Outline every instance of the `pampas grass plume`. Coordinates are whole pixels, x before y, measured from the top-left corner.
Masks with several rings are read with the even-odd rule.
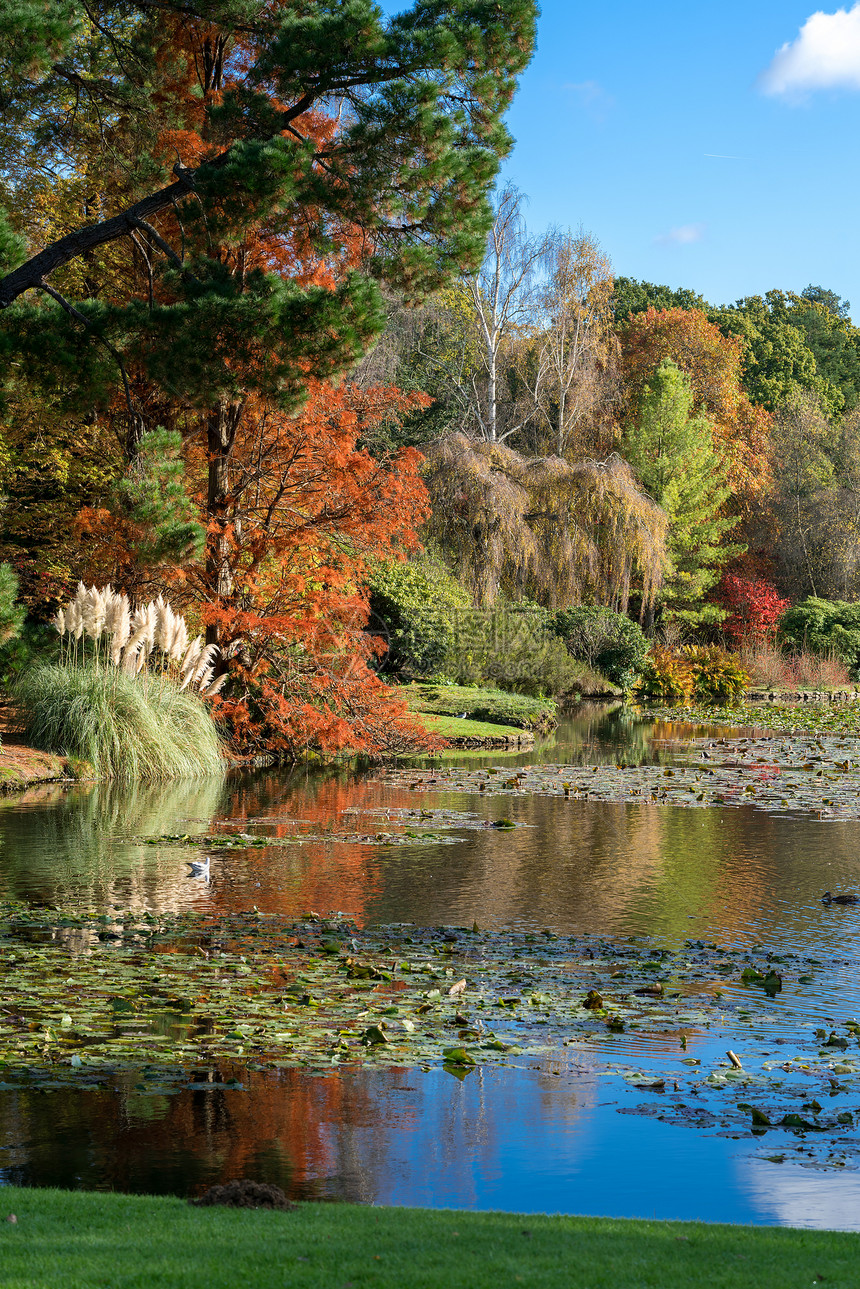
[[[215,660],[219,651],[217,645],[209,644],[201,652],[197,664],[193,672],[191,683],[201,690],[208,683],[211,678]]]
[[[144,672],[153,649],[160,649],[168,660],[179,665],[180,692],[190,686],[209,693],[219,692],[210,684],[219,650],[215,645],[204,646],[202,637],[198,635],[190,644],[187,622],[182,614],[176,613],[161,593],[154,601],[133,608],[127,596],[108,585],[100,590],[95,586],[88,588],[81,582],[73,599],[55,616],[54,625],[60,636],[68,634],[78,640],[85,633],[97,643],[105,631],[111,638],[109,657],[112,664],[127,676],[134,677]]]

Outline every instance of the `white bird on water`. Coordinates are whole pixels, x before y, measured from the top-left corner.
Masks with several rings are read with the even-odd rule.
[[[210,857],[207,856],[200,860],[186,861],[191,871],[188,876],[210,881]]]

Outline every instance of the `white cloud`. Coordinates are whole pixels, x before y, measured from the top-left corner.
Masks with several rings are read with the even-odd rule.
[[[615,104],[614,98],[604,90],[598,82],[590,80],[577,83],[567,83],[562,86],[564,90],[574,93],[578,98],[582,106],[591,117],[598,121],[604,121]]]
[[[695,223],[672,228],[667,232],[659,235],[654,239],[656,243],[666,245],[675,245],[680,246],[693,244],[702,240],[706,231],[706,225],[702,223]]]
[[[843,8],[832,14],[816,12],[803,25],[796,39],[780,47],[769,67],[760,77],[759,84],[764,92],[771,95],[789,95],[822,88],[847,88],[860,90],[860,1],[847,10]]]

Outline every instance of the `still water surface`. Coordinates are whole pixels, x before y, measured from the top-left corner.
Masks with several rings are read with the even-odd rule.
[[[338,910],[365,925],[395,922],[554,930],[560,933],[647,937],[673,948],[690,939],[817,955],[833,964],[803,996],[757,1000],[760,1009],[782,1009],[790,1037],[792,1015],[813,1013],[824,1023],[860,1013],[859,910],[822,907],[821,892],[860,887],[860,823],[766,814],[748,807],[700,809],[521,797],[489,799],[442,791],[420,795],[352,769],[324,772],[259,772],[211,782],[122,791],[102,785],[44,789],[0,802],[0,897],[98,910],[259,910],[290,915]],[[77,1094],[55,1091],[0,1091],[0,1178],[19,1184],[188,1194],[235,1175],[274,1181],[295,1195],[376,1203],[596,1213],[860,1228],[860,1171],[833,1172],[763,1159],[760,1142],[678,1126],[628,1112],[642,1103],[642,1093],[604,1072],[607,1058],[665,1071],[691,1054],[710,1061],[734,1041],[728,1031],[691,1040],[688,1052],[649,1049],[639,1037],[620,1035],[598,1053],[572,1049],[519,1069],[476,1069],[460,1080],[441,1070],[408,1069],[250,1074],[241,1088],[146,1096],[129,1085]],[[680,743],[710,731],[644,721],[625,711],[593,709],[563,723],[554,739],[505,762],[592,764],[669,759]],[[298,845],[213,850],[209,883],[190,877],[187,862],[199,848],[146,842],[167,834],[209,834],[220,831],[286,838],[301,832],[321,838]],[[392,826],[383,813],[419,807],[473,816],[436,844],[379,845],[373,835]],[[452,754],[449,763],[500,764],[499,754]],[[480,826],[504,815],[526,826],[509,833]]]

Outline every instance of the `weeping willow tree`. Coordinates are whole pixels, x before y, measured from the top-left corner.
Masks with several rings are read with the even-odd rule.
[[[666,558],[667,515],[637,487],[631,468],[615,454],[606,460],[569,463],[559,457],[527,458],[502,444],[472,440],[458,432],[437,441],[428,447],[425,480],[433,501],[431,532],[479,604],[492,605],[500,591],[514,598],[529,597],[555,610],[586,601],[625,611],[632,585],[648,604],[660,586]]]

